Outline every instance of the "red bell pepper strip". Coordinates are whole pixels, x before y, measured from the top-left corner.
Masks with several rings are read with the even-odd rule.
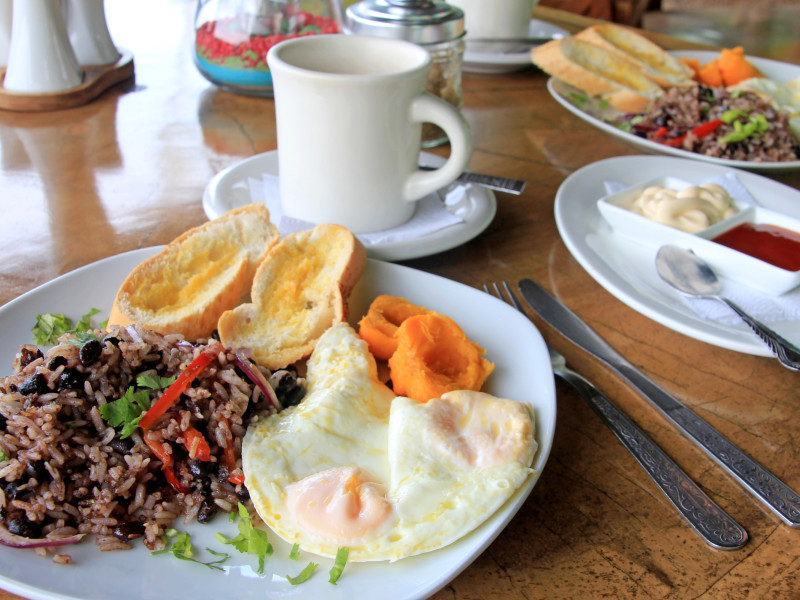
[[[202,370],[210,364],[223,348],[221,342],[214,342],[201,352],[186,368],[178,377],[174,383],[168,387],[159,399],[152,405],[139,422],[139,426],[146,431],[177,402],[181,395]]]
[[[147,445],[156,456],[162,463],[162,469],[167,480],[175,490],[181,493],[188,493],[189,491],[178,479],[172,468],[172,457],[164,449],[161,443],[155,440],[150,439],[148,435],[144,435],[144,440]]]
[[[193,446],[195,450],[193,457],[203,461],[209,461],[211,458],[211,450],[206,438],[197,429],[190,425],[189,425],[187,429],[181,433],[184,439],[184,444],[192,457]]]
[[[178,479],[171,466],[166,466],[162,469],[167,480],[177,492],[187,494],[190,490],[185,487]]]
[[[230,474],[228,480],[235,485],[243,484],[245,480],[244,474],[233,474],[236,467],[235,445],[233,440],[233,436],[230,432],[230,425],[228,420],[224,416],[220,419],[226,424],[226,428],[229,433],[226,436],[226,444],[223,453],[223,458],[226,466]]]
[[[693,129],[689,132],[699,139],[710,134],[723,124],[722,119],[715,119],[699,126]],[[689,134],[684,134],[684,135],[668,140],[657,140],[661,143],[673,147],[681,147]]]

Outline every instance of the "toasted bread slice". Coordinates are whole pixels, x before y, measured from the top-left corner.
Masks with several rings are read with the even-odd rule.
[[[638,64],[645,75],[664,88],[673,86],[694,85],[691,68],[671,55],[655,43],[640,34],[629,28],[610,23],[602,23],[586,28],[574,36],[620,54]]]
[[[246,298],[257,268],[279,239],[279,231],[270,221],[269,211],[263,203],[253,203],[227,212],[218,218],[188,231],[169,244],[159,253],[138,265],[126,278],[117,293],[109,318],[109,324],[124,325],[139,323],[162,334],[179,333],[191,341],[212,336],[221,313],[236,306]]]
[[[532,61],[543,70],[556,78],[585,92],[589,95],[603,98],[615,108],[627,112],[643,112],[651,102],[663,94],[662,88],[644,74],[637,64],[619,53],[586,41],[573,36],[551,41],[533,49],[531,55]]]
[[[257,363],[270,369],[279,369],[310,355],[322,334],[332,326],[347,319],[347,301],[354,285],[359,281],[366,264],[366,252],[363,246],[347,228],[332,224],[321,224],[312,229],[288,235],[273,248],[256,273],[251,291],[251,302],[223,313],[218,322],[218,329],[221,341],[227,346],[249,349]]]

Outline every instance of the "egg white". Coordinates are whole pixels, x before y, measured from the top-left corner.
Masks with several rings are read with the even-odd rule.
[[[351,561],[395,560],[440,548],[467,534],[494,513],[533,472],[530,467],[536,448],[533,432],[533,417],[527,405],[477,392],[453,392],[426,404],[397,396],[377,379],[376,364],[366,345],[348,324],[336,325],[323,335],[307,364],[307,394],[302,403],[251,425],[244,439],[242,453],[246,484],[259,516],[278,536],[310,553],[333,557],[341,546],[348,546]]]

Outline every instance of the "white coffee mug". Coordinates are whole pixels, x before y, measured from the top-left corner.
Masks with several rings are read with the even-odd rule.
[[[281,204],[285,215],[314,223],[338,223],[357,233],[380,231],[400,225],[411,218],[418,200],[452,182],[467,166],[473,148],[469,126],[456,108],[424,90],[432,58],[425,49],[411,42],[367,36],[332,34],[310,36],[284,41],[269,50],[267,60],[273,80],[276,116]],[[418,170],[422,122],[433,122],[445,131],[450,141],[450,156],[443,166],[433,171]]]
[[[527,37],[530,27],[532,11],[538,0],[448,0],[449,4],[461,8],[465,14],[466,41],[477,38],[520,38]]]

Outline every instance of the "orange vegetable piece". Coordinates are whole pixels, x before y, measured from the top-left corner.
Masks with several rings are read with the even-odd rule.
[[[734,85],[742,81],[755,77],[763,77],[763,74],[756,68],[745,58],[743,47],[736,47],[732,49],[722,49],[719,58],[719,69],[724,85],[729,86]]]
[[[715,59],[700,68],[698,75],[700,82],[711,87],[720,87],[724,85],[721,72],[719,66],[719,59]]]
[[[378,359],[388,360],[397,349],[397,341],[395,335],[400,325],[408,318],[412,316],[431,313],[426,308],[415,305],[403,298],[389,295],[380,295],[375,298],[371,304],[366,315],[359,322],[359,336],[367,342],[371,353]]]
[[[448,391],[461,390],[479,391],[486,379],[493,370],[495,366],[483,357],[485,351],[469,339],[456,322],[443,314],[432,313],[410,317],[403,322],[396,334],[398,345],[396,350],[389,360],[389,364],[394,393],[422,402],[437,398]]]
[[[701,64],[699,59],[695,59],[684,57],[680,57],[679,61],[687,66],[691,69],[693,74],[692,78],[698,81],[699,77],[699,73],[701,69]]]

